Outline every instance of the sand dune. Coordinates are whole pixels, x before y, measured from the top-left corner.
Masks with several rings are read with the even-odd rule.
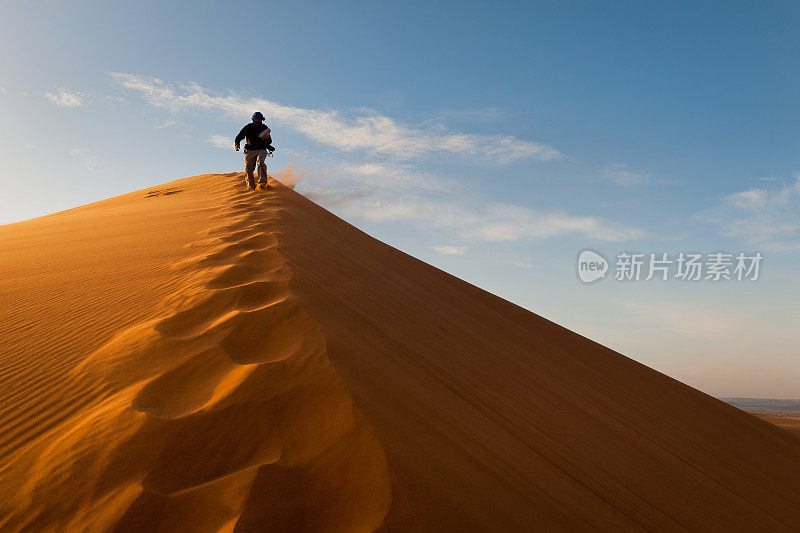
[[[196,176],[0,229],[0,531],[442,531],[619,530],[791,531],[800,523],[800,438],[701,393],[369,237],[288,188],[262,193],[241,192],[239,174]]]
[[[792,433],[800,436],[800,417],[796,416],[785,416],[766,414],[756,414],[754,415]]]

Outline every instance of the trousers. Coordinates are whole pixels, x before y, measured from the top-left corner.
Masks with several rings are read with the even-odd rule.
[[[251,187],[255,187],[253,172],[257,166],[258,183],[267,183],[267,170],[265,162],[267,155],[267,150],[252,150],[244,149],[245,171],[245,178],[247,186]]]

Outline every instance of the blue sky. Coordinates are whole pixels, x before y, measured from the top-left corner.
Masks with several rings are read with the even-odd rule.
[[[240,169],[242,156],[232,150],[233,137],[255,109],[266,113],[277,149],[270,171],[290,167],[304,176],[297,189],[382,240],[705,391],[720,396],[800,397],[800,288],[795,273],[800,253],[800,62],[800,5],[793,2],[521,2],[499,7],[467,2],[348,3],[256,2],[5,2],[0,2],[0,91],[1,223],[22,220],[189,175]],[[762,252],[764,259],[758,281],[616,281],[610,277],[587,286],[577,279],[575,258],[588,247],[612,261],[620,252],[663,253]]]

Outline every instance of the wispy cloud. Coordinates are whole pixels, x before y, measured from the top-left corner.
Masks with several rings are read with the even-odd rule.
[[[304,108],[284,105],[259,97],[245,97],[232,93],[223,96],[213,94],[207,89],[195,83],[171,84],[156,78],[126,73],[111,73],[112,77],[123,87],[139,92],[150,105],[175,112],[186,109],[198,109],[216,111],[234,117],[249,116],[255,109],[264,112],[270,121],[277,122],[300,133],[317,142],[345,151],[362,150],[397,158],[411,158],[433,153],[444,153],[462,156],[481,156],[482,160],[501,164],[527,158],[550,160],[562,157],[561,153],[551,146],[506,135],[488,135],[450,131],[443,127],[425,127],[408,125],[369,109],[362,109],[352,112],[324,109]]]
[[[441,177],[427,172],[419,161],[403,161],[407,158],[438,155],[477,156],[482,160],[497,164],[523,159],[553,160],[564,156],[553,147],[507,135],[490,135],[457,131],[440,124],[409,125],[369,109],[344,111],[286,106],[261,97],[247,97],[231,92],[221,95],[194,83],[172,84],[155,78],[115,72],[112,76],[122,87],[138,92],[151,106],[170,111],[205,110],[240,119],[258,109],[266,114],[270,125],[276,122],[322,144],[345,152],[360,151],[361,161],[338,163],[332,171],[336,187],[320,188],[305,182],[301,184],[303,193],[347,218],[368,222],[399,222],[422,225],[441,230],[442,236],[455,244],[432,248],[441,253],[463,253],[467,250],[457,242],[512,242],[524,239],[541,239],[569,235],[600,241],[622,241],[641,237],[645,234],[641,229],[623,226],[591,216],[575,216],[559,210],[540,211],[517,205],[499,204],[476,206],[477,201],[454,197],[456,186]],[[212,134],[207,141],[221,149],[230,149],[231,138]],[[499,110],[465,110],[465,116],[497,116]]]
[[[206,140],[218,148],[230,150],[233,146],[233,142],[230,137],[216,134],[211,136]]]
[[[697,218],[713,223],[719,227],[725,236],[743,238],[748,242],[761,245],[766,249],[779,250],[800,250],[800,173],[796,173],[794,181],[790,184],[772,188],[754,188],[729,195],[722,198],[720,205],[699,214]]]
[[[81,93],[67,90],[68,89],[59,88],[52,92],[45,93],[45,97],[53,104],[61,108],[71,108],[85,106],[88,102],[88,97]]]
[[[649,183],[653,183],[656,181],[648,174],[644,172],[629,169],[625,164],[615,163],[602,170],[603,177],[609,181],[617,185],[624,186],[640,185]]]
[[[559,211],[539,212],[523,206],[504,204],[496,204],[481,208],[474,208],[457,202],[419,198],[407,198],[396,200],[376,200],[341,202],[341,211],[347,216],[364,221],[386,223],[402,221],[451,231],[463,240],[489,242],[511,242],[523,239],[542,239],[568,235],[575,235],[585,239],[604,241],[621,241],[639,238],[646,234],[641,229],[622,226],[590,216],[575,216]]]
[[[445,190],[448,186],[443,180],[430,174],[418,170],[408,165],[403,165],[396,162],[385,162],[347,163],[341,163],[340,168],[345,177],[352,181],[389,189],[403,189],[411,187],[426,190],[440,191]]]
[[[85,165],[87,169],[92,170],[94,169],[97,159],[91,150],[87,148],[76,148],[69,151],[71,156],[81,161]]]
[[[464,255],[467,249],[463,246],[434,246],[430,248],[441,254],[446,255]]]
[[[343,206],[351,205],[355,202],[372,196],[373,192],[370,188],[364,186],[343,188],[344,187],[319,187],[304,185],[301,192],[305,196],[319,204],[332,208]]]
[[[155,129],[162,129],[170,127],[177,124],[177,122],[173,120],[167,120],[157,125],[156,124]]]

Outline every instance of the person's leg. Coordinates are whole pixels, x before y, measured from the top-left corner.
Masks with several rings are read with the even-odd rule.
[[[265,164],[266,154],[267,154],[266,150],[260,150],[257,155],[258,169],[258,182],[263,184],[267,184],[267,169]]]
[[[253,173],[256,165],[256,159],[257,153],[249,150],[245,150],[244,154],[245,164],[245,180],[247,188],[255,188]]]

